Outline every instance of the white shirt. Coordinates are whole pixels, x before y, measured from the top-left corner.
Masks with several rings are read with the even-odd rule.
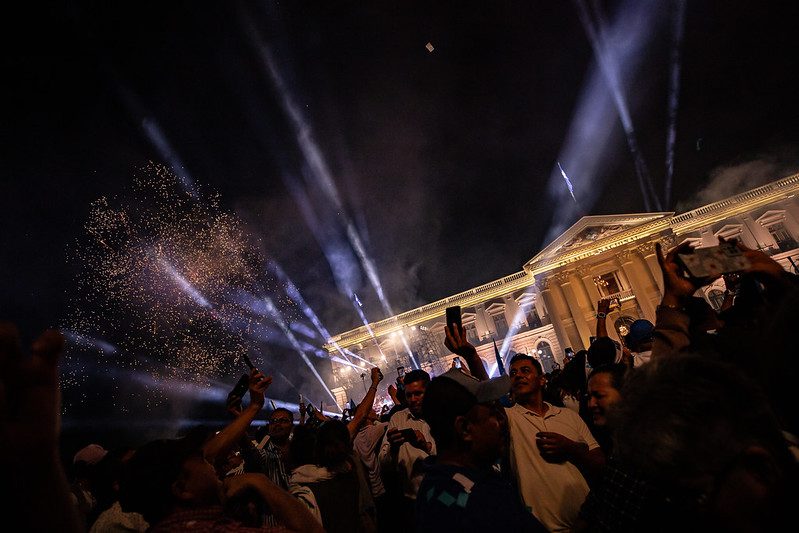
[[[520,494],[525,505],[549,531],[568,531],[574,527],[581,506],[590,489],[576,466],[572,462],[550,463],[542,458],[535,441],[537,432],[551,432],[558,433],[574,441],[586,443],[590,451],[599,446],[582,419],[574,411],[557,407],[544,402],[548,408],[543,418],[518,404],[506,409],[510,430],[510,452],[511,466],[516,476]]]
[[[386,492],[382,481],[380,467],[378,460],[376,447],[378,442],[385,434],[387,423],[378,423],[361,428],[353,440],[353,447],[366,468],[371,491],[374,497],[381,496]]]
[[[424,476],[422,469],[422,463],[429,454],[406,442],[401,445],[397,453],[396,466],[392,466],[392,455],[388,438],[386,436],[381,447],[379,457],[382,469],[396,468],[401,482],[404,496],[415,500],[419,487]],[[436,455],[435,443],[430,433],[429,425],[423,420],[412,415],[407,408],[393,414],[388,423],[387,432],[395,428],[399,430],[409,428],[419,430],[427,441],[432,443],[431,455]]]

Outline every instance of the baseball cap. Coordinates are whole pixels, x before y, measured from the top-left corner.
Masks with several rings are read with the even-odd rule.
[[[453,380],[465,388],[475,397],[478,403],[488,402],[499,399],[508,393],[510,389],[511,383],[510,376],[504,375],[499,377],[481,381],[457,368],[452,368],[445,373],[438,376]]]
[[[654,325],[649,321],[645,319],[637,319],[629,326],[629,333],[624,338],[626,346],[635,346],[641,343],[652,339],[654,329]]]

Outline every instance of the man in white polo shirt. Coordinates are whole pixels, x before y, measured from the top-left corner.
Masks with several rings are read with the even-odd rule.
[[[578,414],[569,409],[563,409],[543,401],[542,392],[546,380],[539,362],[532,357],[524,354],[517,354],[510,361],[511,390],[516,404],[506,410],[511,435],[510,448],[511,467],[516,477],[522,499],[529,510],[551,531],[568,531],[574,526],[581,506],[589,490],[586,478],[598,475],[604,463],[605,458],[598,444]]]
[[[522,500],[528,510],[550,531],[570,531],[575,525],[580,508],[589,490],[586,478],[598,478],[605,463],[605,456],[586,425],[577,413],[570,409],[563,409],[543,401],[542,393],[546,380],[539,362],[528,354],[517,354],[510,361],[511,393],[516,404],[506,409],[510,433],[510,460]],[[489,379],[486,370],[474,347],[467,341],[464,328],[455,325],[445,327],[445,346],[466,360],[473,376],[481,380]]]

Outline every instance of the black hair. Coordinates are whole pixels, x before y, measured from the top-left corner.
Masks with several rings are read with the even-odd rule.
[[[429,374],[425,371],[420,369],[416,369],[404,375],[403,384],[406,386],[412,383],[419,381],[423,381],[426,386],[430,382],[430,378]]]
[[[538,360],[531,356],[523,353],[518,353],[513,356],[509,362],[508,367],[517,361],[529,361],[537,370],[540,375],[544,375],[543,369],[541,364]]]
[[[588,378],[589,380],[599,374],[609,374],[611,381],[611,385],[617,390],[621,392],[625,382],[628,370],[628,366],[622,363],[613,363],[611,364],[603,365],[596,368],[591,372]]]
[[[270,420],[270,422],[273,415],[278,412],[284,412],[288,414],[293,422],[294,420],[294,416],[293,412],[288,409],[280,407],[273,409],[269,416]]]
[[[595,339],[588,350],[587,357],[589,365],[593,368],[597,368],[600,366],[614,363],[616,359],[616,346],[613,340],[609,337],[600,337]]]
[[[352,448],[349,431],[346,425],[342,422],[338,420],[328,420],[321,425],[317,433],[314,453],[317,465],[323,467],[332,468],[341,465],[347,458]]]

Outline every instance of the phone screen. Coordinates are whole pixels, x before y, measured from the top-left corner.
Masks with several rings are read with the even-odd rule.
[[[734,243],[723,243],[718,246],[694,249],[691,253],[683,254],[678,254],[678,258],[684,268],[690,276],[697,279],[714,278],[726,273],[737,272],[745,270],[751,266],[749,261],[739,248]]]

